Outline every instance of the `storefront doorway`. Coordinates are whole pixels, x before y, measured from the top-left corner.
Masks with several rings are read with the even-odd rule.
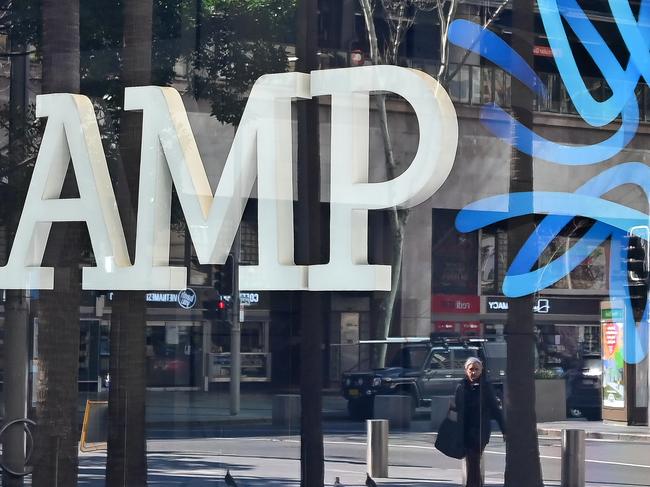
[[[271,382],[271,355],[269,347],[269,321],[246,321],[241,323],[241,382]],[[208,356],[208,370],[209,382],[228,382],[230,378],[230,323],[218,322],[212,325],[210,352]]]
[[[167,321],[163,322],[147,322],[147,383],[149,387],[182,388],[196,388],[202,385],[203,367],[203,324],[196,322],[186,322]]]

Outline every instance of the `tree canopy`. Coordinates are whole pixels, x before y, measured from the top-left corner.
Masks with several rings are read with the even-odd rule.
[[[223,123],[239,124],[248,93],[254,82],[263,74],[287,71],[288,65],[288,54],[285,45],[294,38],[295,0],[204,0],[197,21],[199,43],[191,57],[194,75],[191,81],[195,96],[209,99],[213,116]]]

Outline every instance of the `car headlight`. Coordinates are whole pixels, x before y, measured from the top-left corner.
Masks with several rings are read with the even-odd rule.
[[[602,374],[602,370],[598,368],[591,368],[584,372],[583,373],[584,376],[593,377],[600,377]]]
[[[349,386],[351,385],[351,381],[350,378],[346,378],[345,381],[345,386]]]
[[[358,378],[356,382],[356,384],[360,386],[363,385],[363,378]]]
[[[382,381],[383,380],[379,377],[374,377],[372,383],[373,387],[378,387],[381,385]]]

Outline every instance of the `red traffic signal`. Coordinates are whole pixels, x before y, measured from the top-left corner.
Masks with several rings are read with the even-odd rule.
[[[215,300],[207,300],[203,301],[203,315],[204,319],[220,321],[228,321],[228,303],[223,299],[217,299]]]

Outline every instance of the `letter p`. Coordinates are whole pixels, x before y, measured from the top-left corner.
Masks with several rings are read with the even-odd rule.
[[[423,72],[395,66],[369,66],[311,72],[311,96],[331,95],[331,175],[330,260],[328,264],[310,266],[308,284],[309,290],[391,290],[391,266],[368,265],[368,210],[413,207],[430,198],[446,180],[453,166],[458,140],[458,128],[455,110],[447,93],[437,81]],[[402,174],[391,180],[374,183],[368,183],[369,163],[369,99],[372,91],[397,93],[412,105],[420,130],[419,143],[416,154],[411,164]]]

